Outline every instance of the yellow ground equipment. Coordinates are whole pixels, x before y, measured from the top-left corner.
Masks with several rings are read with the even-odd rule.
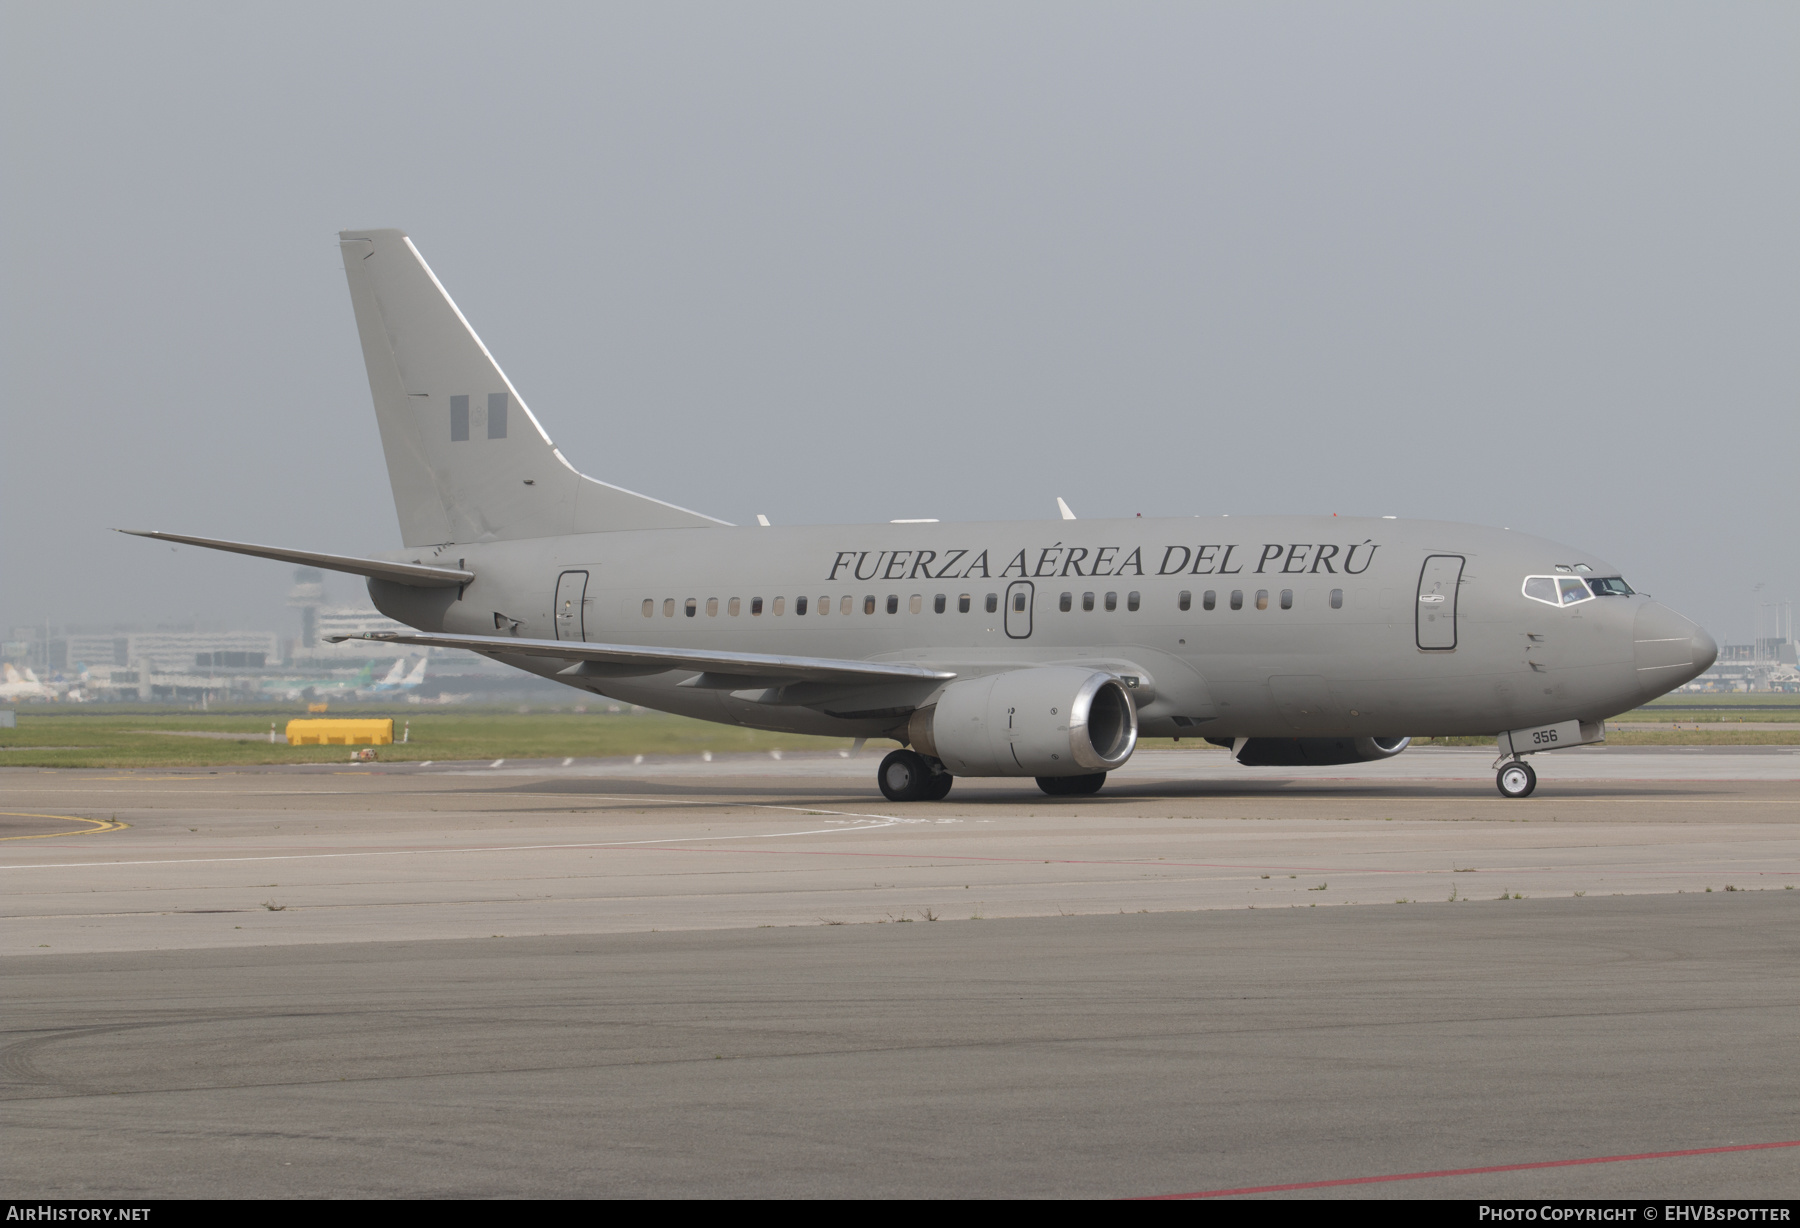
[[[393,719],[296,719],[288,722],[286,729],[287,742],[291,745],[375,745],[390,744],[394,742]]]

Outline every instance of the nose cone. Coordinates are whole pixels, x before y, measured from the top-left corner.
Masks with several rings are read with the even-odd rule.
[[[1717,643],[1705,630],[1696,625],[1691,637],[1692,649],[1692,664],[1697,674],[1706,670],[1716,661],[1718,653]]]
[[[1640,689],[1647,698],[1663,694],[1693,679],[1712,665],[1717,655],[1717,645],[1710,635],[1686,618],[1658,603],[1646,602],[1639,610],[1634,623],[1634,658]]]

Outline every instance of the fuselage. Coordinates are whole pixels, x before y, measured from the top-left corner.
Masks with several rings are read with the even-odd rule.
[[[932,664],[963,678],[1050,662],[1089,662],[1136,681],[1141,734],[1149,737],[1472,736],[1555,721],[1604,719],[1683,683],[1711,665],[1717,646],[1695,624],[1623,584],[1593,585],[1620,572],[1589,552],[1510,530],[1443,522],[1335,517],[1259,516],[640,530],[444,545],[390,557],[467,567],[477,578],[461,589],[414,589],[371,580],[373,600],[387,614],[424,631]],[[569,676],[554,659],[502,656],[512,665],[631,703],[716,721],[799,732],[879,736],[931,695],[921,684],[765,691],[711,687],[691,669],[615,677]],[[1558,578],[1581,581],[1582,598],[1559,604]]]

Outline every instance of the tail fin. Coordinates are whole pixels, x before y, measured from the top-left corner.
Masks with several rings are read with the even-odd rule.
[[[404,231],[341,231],[340,242],[404,544],[415,546],[633,529],[709,526],[724,522],[588,478],[563,459]]]

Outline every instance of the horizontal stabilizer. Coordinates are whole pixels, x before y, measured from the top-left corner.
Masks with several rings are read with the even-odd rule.
[[[329,641],[363,640],[472,651],[490,655],[515,655],[552,658],[624,668],[606,672],[615,675],[681,670],[700,671],[735,688],[745,685],[745,678],[766,686],[770,680],[829,682],[912,681],[948,681],[956,674],[911,664],[828,659],[770,654],[666,648],[490,636],[425,633],[369,633],[357,636],[331,636]]]
[[[475,573],[466,570],[419,563],[393,562],[357,556],[347,556],[281,548],[257,544],[173,534],[164,532],[120,529],[122,533],[342,572],[414,587],[454,587],[472,582]]]

